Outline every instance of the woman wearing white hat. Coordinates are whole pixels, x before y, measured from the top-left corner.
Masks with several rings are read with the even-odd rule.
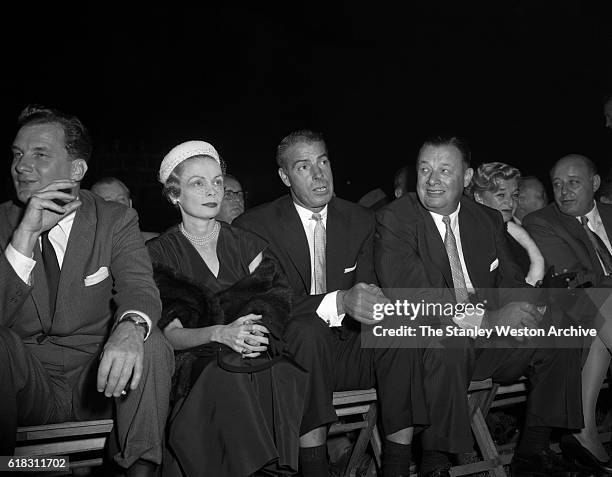
[[[195,475],[205,469],[208,475],[245,477],[263,469],[267,472],[277,473],[297,471],[298,434],[307,376],[285,353],[282,338],[285,323],[289,316],[291,292],[273,260],[265,256],[267,243],[255,235],[216,220],[224,193],[223,178],[224,168],[215,147],[203,141],[190,141],[173,148],[161,163],[159,174],[165,197],[180,210],[182,222],[148,244],[163,305],[162,316],[158,324],[176,351],[177,366],[173,383],[173,408],[169,422],[169,442],[163,466],[164,475]]]

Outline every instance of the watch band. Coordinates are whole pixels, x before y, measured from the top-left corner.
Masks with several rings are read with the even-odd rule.
[[[133,323],[137,326],[140,326],[144,328],[145,332],[145,337],[147,337],[150,331],[149,325],[147,321],[143,318],[140,316],[132,314],[128,314],[123,317],[122,317],[118,323],[121,323],[125,321],[129,321]]]

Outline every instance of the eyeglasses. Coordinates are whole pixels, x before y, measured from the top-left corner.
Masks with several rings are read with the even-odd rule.
[[[244,191],[233,191],[227,188],[224,192],[224,199],[229,200],[239,200],[244,201],[246,195]]]

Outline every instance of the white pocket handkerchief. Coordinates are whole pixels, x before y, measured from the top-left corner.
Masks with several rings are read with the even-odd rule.
[[[491,264],[490,267],[490,272],[494,270],[498,267],[499,263],[499,261],[497,257]]]
[[[84,278],[84,283],[85,287],[94,285],[99,283],[109,276],[109,272],[107,267],[100,267],[95,273]]]
[[[345,268],[344,271],[345,275],[347,273],[349,273],[355,270],[357,265],[355,262],[355,265],[349,268]]]

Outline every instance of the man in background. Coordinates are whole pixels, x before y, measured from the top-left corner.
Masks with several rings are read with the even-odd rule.
[[[224,195],[217,219],[231,224],[237,217],[244,213],[245,209],[245,193],[239,181],[233,176],[229,174],[224,174]]]
[[[416,185],[416,179],[413,167],[404,166],[399,169],[395,172],[393,181],[394,185],[394,194],[395,198],[399,198],[409,192],[414,192]]]
[[[117,178],[108,176],[98,180],[91,187],[91,192],[101,197],[106,201],[117,202],[132,208],[132,202],[130,190],[128,188],[122,181]],[[160,235],[159,233],[153,232],[140,232],[145,242]]]
[[[548,204],[548,198],[543,184],[536,176],[527,176],[521,178],[519,184],[519,196],[518,205],[515,213],[515,217],[521,220],[528,214],[544,207]]]

